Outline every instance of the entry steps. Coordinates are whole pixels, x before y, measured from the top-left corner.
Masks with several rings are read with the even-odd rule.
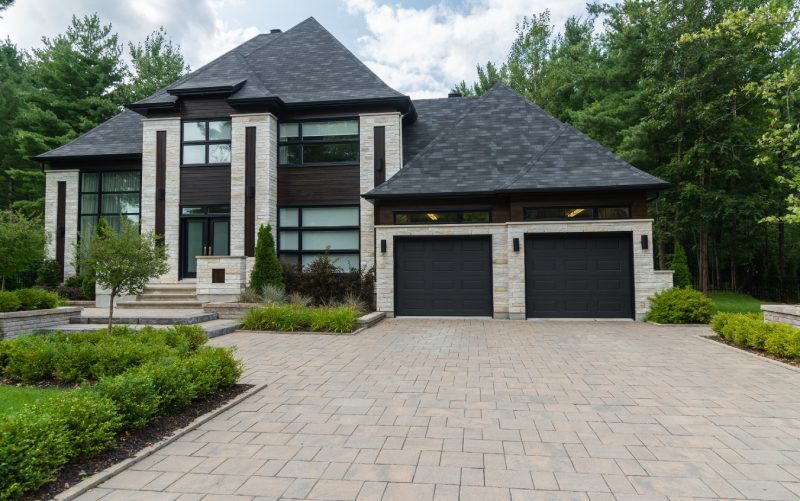
[[[117,302],[116,308],[125,309],[198,309],[202,308],[202,302],[196,299],[196,283],[166,283],[162,284],[152,283],[146,285],[142,293],[137,296],[135,300],[121,300]]]

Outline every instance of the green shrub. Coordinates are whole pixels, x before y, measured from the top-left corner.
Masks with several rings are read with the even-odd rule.
[[[242,371],[242,364],[234,358],[232,348],[223,348],[204,346],[198,349],[192,356],[186,359],[184,363],[190,375],[197,396],[204,396],[215,392],[221,389],[231,387],[240,378]]]
[[[135,369],[136,373],[143,374],[152,381],[159,401],[159,412],[164,415],[173,413],[186,407],[196,396],[191,373],[181,360],[174,358],[165,358],[158,361],[152,362]]]
[[[674,246],[674,251],[671,263],[670,269],[673,270],[673,283],[674,287],[683,288],[692,287],[693,283],[691,273],[688,264],[687,256],[683,247],[678,241],[675,241]]]
[[[44,335],[22,336],[12,340],[0,341],[3,346],[4,365],[0,367],[7,376],[13,379],[25,382],[41,381],[52,376],[54,364],[54,360],[58,352],[58,347],[50,340],[50,336]]]
[[[298,304],[290,304],[286,305],[268,305],[264,307],[251,309],[245,314],[242,324],[245,329],[256,330],[273,330],[290,332],[300,330],[343,333],[352,332],[357,322],[358,311],[350,307],[309,307]]]
[[[94,275],[90,273],[86,273],[82,278],[81,284],[80,286],[84,297],[89,300],[95,299],[96,291],[96,281]]]
[[[353,269],[345,271],[336,267],[328,255],[322,255],[304,267],[294,264],[283,263],[283,275],[287,293],[293,295],[311,299],[316,306],[342,303],[352,298],[357,298],[368,306],[373,305],[374,297],[375,275],[374,268]]]
[[[54,420],[65,427],[70,442],[69,459],[85,459],[114,447],[116,434],[121,430],[122,421],[115,404],[112,400],[87,388],[65,393],[64,395],[33,406],[41,414],[50,414]]]
[[[6,291],[0,291],[0,313],[5,312],[12,312],[17,311],[21,308],[21,303],[16,294],[12,292]]]
[[[83,279],[84,278],[80,275],[75,275],[68,277],[64,280],[63,285],[67,287],[81,287]]]
[[[41,289],[33,288],[27,289],[20,289],[13,291],[20,302],[20,309],[24,311],[54,308],[58,306],[59,300],[58,294]]]
[[[703,294],[690,288],[673,288],[662,292],[650,298],[650,311],[645,315],[645,320],[660,323],[669,324],[709,323],[715,311],[712,300]]]
[[[134,371],[130,371],[120,375],[101,378],[96,386],[96,390],[100,395],[113,401],[121,417],[121,423],[124,428],[138,428],[145,425],[153,417],[158,413],[160,403],[156,387],[151,377],[146,374]]]
[[[737,345],[765,351],[776,356],[786,358],[800,358],[800,329],[786,324],[765,322],[757,314],[723,313],[716,316],[712,322],[712,329],[723,338]]]
[[[167,330],[168,332],[172,332],[188,341],[189,351],[194,351],[200,346],[206,343],[208,339],[208,335],[201,327],[194,325],[176,325]],[[178,345],[170,345],[175,347]]]
[[[65,424],[54,420],[49,414],[43,414],[32,406],[24,408],[19,412],[0,420],[0,499],[16,498],[54,479],[59,468],[67,462],[70,455],[71,440]]]
[[[251,274],[249,287],[258,292],[262,292],[265,286],[270,285],[283,289],[284,285],[282,274],[282,269],[276,253],[274,240],[272,235],[271,226],[267,225],[266,227],[260,225],[259,229],[255,251],[255,262]]]
[[[61,283],[61,270],[58,261],[54,259],[45,259],[39,267],[37,271],[36,285],[56,286]]]

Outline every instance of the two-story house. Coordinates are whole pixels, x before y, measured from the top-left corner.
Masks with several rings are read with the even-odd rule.
[[[236,299],[252,267],[258,226],[271,224],[281,261],[305,264],[327,252],[341,268],[376,267],[377,309],[399,316],[493,316],[497,318],[642,318],[650,295],[671,286],[671,274],[653,270],[652,221],[646,218],[648,198],[668,184],[629,165],[574,128],[555,119],[502,83],[482,96],[413,100],[386,85],[312,17],[285,32],[275,30],[255,37],[65,145],[36,157],[46,168],[46,229],[52,237],[48,253],[61,264],[65,277],[74,274],[73,245],[104,217],[114,226],[124,217],[161,236],[168,246],[170,270],[160,283],[194,282],[200,299]]]

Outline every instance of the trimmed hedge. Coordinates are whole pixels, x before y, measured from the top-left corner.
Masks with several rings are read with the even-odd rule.
[[[292,304],[286,305],[270,305],[249,310],[245,316],[242,323],[244,329],[257,330],[294,331],[303,330],[319,332],[349,333],[353,331],[357,323],[358,313],[354,308],[346,307],[310,307]]]
[[[28,311],[31,310],[56,308],[60,300],[58,294],[39,288],[29,288],[10,291],[0,291],[0,312]]]
[[[0,420],[0,499],[20,496],[54,479],[59,469],[69,461],[88,458],[115,445],[115,437],[121,430],[142,427],[156,416],[180,411],[196,398],[206,396],[235,384],[242,372],[242,363],[234,359],[231,349],[203,346],[207,336],[199,327],[181,326],[168,329],[147,328],[137,332],[129,329],[115,329],[110,336],[105,331],[20,337],[9,341],[0,341],[0,370],[7,376],[32,381],[60,378],[74,380],[90,379],[102,373],[96,386],[86,385],[51,400],[25,407],[20,411]]]
[[[644,320],[664,324],[704,324],[710,321],[715,312],[715,308],[712,300],[700,292],[690,288],[679,288],[675,287],[661,292],[650,298],[650,311],[645,315]]]
[[[782,358],[800,359],[800,328],[786,324],[765,322],[757,314],[723,313],[716,316],[712,321],[712,329],[723,338],[739,346],[760,350]]]

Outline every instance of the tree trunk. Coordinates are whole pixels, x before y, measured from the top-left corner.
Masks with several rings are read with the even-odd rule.
[[[698,283],[700,291],[707,295],[709,288],[709,278],[708,255],[708,222],[702,222],[700,226],[697,255],[698,261]]]
[[[117,292],[115,289],[112,289],[110,297],[108,327],[107,335],[111,335],[112,332],[113,322],[114,300],[116,296]]]
[[[658,250],[658,264],[659,270],[667,270],[666,257],[666,247],[663,241],[663,239],[659,239],[657,246]]]
[[[786,302],[785,284],[786,284],[785,278],[786,274],[785,249],[785,225],[783,221],[778,223],[778,262],[779,276],[777,282],[780,288],[779,295],[780,302]]]
[[[0,290],[5,291],[5,284],[6,278],[4,275],[2,278],[2,283],[0,285]]]
[[[731,291],[735,292],[737,291],[736,268],[736,257],[735,255],[737,239],[737,220],[734,214],[734,216],[731,234],[730,259],[730,277],[731,281],[730,283]]]

